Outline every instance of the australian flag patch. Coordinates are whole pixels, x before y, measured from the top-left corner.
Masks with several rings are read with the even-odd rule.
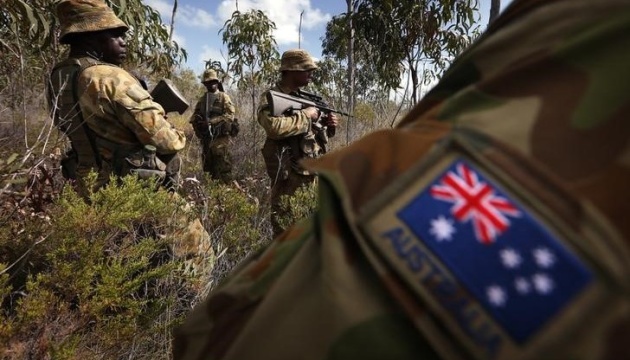
[[[460,158],[455,161],[418,193],[396,211],[395,215],[453,275],[456,279],[515,342],[521,344],[527,341],[559,313],[594,280],[591,270],[571,249],[565,246],[558,236],[526,208],[500,188],[495,180],[485,176],[469,162]]]

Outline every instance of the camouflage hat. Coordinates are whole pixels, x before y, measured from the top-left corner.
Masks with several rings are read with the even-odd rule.
[[[300,49],[295,49],[284,52],[281,58],[281,62],[280,71],[308,71],[317,69],[318,67],[314,62],[310,55],[304,50]]]
[[[118,18],[112,9],[101,0],[62,0],[56,7],[57,16],[60,22],[60,43],[68,44],[67,39],[68,34],[99,31],[104,30],[122,28],[126,30],[129,28],[122,20]]]
[[[216,71],[212,69],[208,69],[206,70],[205,70],[202,76],[202,83],[209,82],[214,80],[219,81]]]

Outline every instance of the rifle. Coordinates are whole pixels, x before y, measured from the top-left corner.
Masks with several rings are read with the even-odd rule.
[[[335,128],[329,128],[321,123],[322,115],[327,115],[331,113],[335,113],[352,118],[350,114],[331,108],[324,102],[322,97],[305,91],[299,91],[297,96],[295,96],[272,90],[269,90],[267,97],[268,103],[270,106],[272,116],[280,116],[289,112],[298,111],[310,107],[316,107],[320,112],[320,116],[317,120],[313,122],[312,126],[314,130],[316,140],[325,154],[327,151],[326,145],[329,137],[335,136]]]
[[[169,79],[161,79],[151,92],[150,94],[156,102],[160,104],[164,109],[165,113],[173,112],[177,112],[182,115],[189,106],[188,102],[175,86]]]
[[[271,108],[271,112],[272,116],[280,116],[291,111],[298,111],[311,106],[319,109],[323,114],[334,113],[349,117],[352,117],[352,115],[332,108],[323,101],[322,97],[305,91],[299,91],[297,96],[295,96],[272,90],[269,90],[267,97],[268,102]]]
[[[215,111],[212,107],[217,98],[216,93],[212,93],[208,91],[205,95],[205,100],[204,115],[203,113],[205,123],[207,124],[208,132],[210,139],[214,138],[216,134],[215,134],[217,129],[214,129],[213,124],[210,123],[210,118],[214,115],[223,115]]]

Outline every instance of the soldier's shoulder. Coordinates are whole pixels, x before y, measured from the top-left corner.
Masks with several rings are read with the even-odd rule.
[[[80,66],[79,59],[74,57],[69,57],[67,58],[62,60],[54,64],[53,69],[55,69],[68,66]]]
[[[82,71],[79,81],[85,86],[92,88],[97,88],[109,97],[114,101],[126,104],[125,106],[135,106],[135,104],[151,98],[150,94],[141,84],[138,79],[126,70],[114,65],[108,64],[99,64],[90,67]]]
[[[275,89],[273,87],[265,90],[260,94],[259,101],[259,105],[262,106],[266,106],[268,102],[267,98],[270,91]]]
[[[123,69],[117,66],[111,64],[103,63],[98,63],[91,66],[84,68],[81,74],[82,77],[95,78],[116,78],[122,80],[131,80],[135,82],[137,81],[130,73]]]
[[[270,91],[285,92],[278,86],[280,85],[276,84],[267,88],[262,92],[262,96],[266,96]]]

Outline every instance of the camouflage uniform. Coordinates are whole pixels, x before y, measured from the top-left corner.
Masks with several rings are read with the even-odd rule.
[[[51,73],[49,95],[51,106],[56,114],[55,119],[57,125],[69,136],[78,160],[76,174],[79,181],[92,169],[98,170],[97,188],[103,186],[112,174],[125,175],[144,163],[146,156],[152,156],[143,150],[146,145],[153,146],[158,158],[151,161],[162,171],[167,172],[167,186],[174,186],[181,162],[176,153],[186,145],[185,135],[166,120],[162,106],[153,101],[149,93],[141,85],[138,79],[120,67],[86,56],[82,58],[71,58],[57,65]],[[76,1],[61,1],[57,8],[61,26],[60,42],[65,43],[69,34],[127,27],[105,3],[94,0]],[[69,106],[74,108],[78,102],[80,112],[65,111],[61,108]],[[70,131],[63,124],[74,123]],[[58,104],[59,98],[69,104]],[[85,141],[73,141],[81,138]]]
[[[194,113],[190,120],[196,135],[202,141],[202,152],[203,170],[209,173],[211,177],[226,182],[232,181],[232,165],[229,151],[230,137],[236,135],[238,131],[238,123],[234,117],[236,110],[229,96],[221,90],[218,90],[214,93],[208,92],[199,99],[196,105]],[[205,83],[213,80],[219,81],[214,70],[210,69],[205,71],[202,80]]]
[[[267,137],[262,152],[266,167],[267,173],[271,180],[271,220],[274,236],[278,235],[284,230],[279,223],[279,219],[287,216],[289,210],[283,208],[281,204],[281,196],[292,196],[300,187],[314,184],[316,180],[314,173],[303,168],[299,163],[304,158],[314,158],[324,153],[315,139],[315,134],[311,119],[302,111],[298,111],[282,116],[272,116],[268,101],[268,91],[272,90],[288,94],[292,93],[287,89],[283,89],[280,84],[276,85],[261,95],[258,110],[258,122],[265,130]],[[318,68],[307,53],[302,50],[289,50],[283,54],[283,60],[280,70],[313,70]]]
[[[104,183],[111,173],[124,174],[124,170],[117,168],[115,151],[124,151],[127,155],[118,155],[128,159],[145,145],[155,145],[158,159],[162,159],[170,174],[178,174],[181,160],[175,154],[184,148],[186,141],[184,133],[176,129],[166,120],[162,107],[151,99],[150,95],[140,84],[138,80],[126,71],[118,67],[109,65],[98,65],[85,69],[79,77],[79,92],[83,94],[78,101],[85,120],[97,137],[96,142],[102,162],[99,174],[99,183]]]
[[[515,0],[475,44],[462,54],[437,85],[393,130],[378,131],[343,149],[306,165],[320,174],[320,204],[313,218],[293,226],[261,253],[244,263],[196,308],[176,334],[174,352],[177,359],[629,359],[630,319],[630,196],[630,83],[626,64],[630,56],[630,0],[574,0],[542,1]]]

